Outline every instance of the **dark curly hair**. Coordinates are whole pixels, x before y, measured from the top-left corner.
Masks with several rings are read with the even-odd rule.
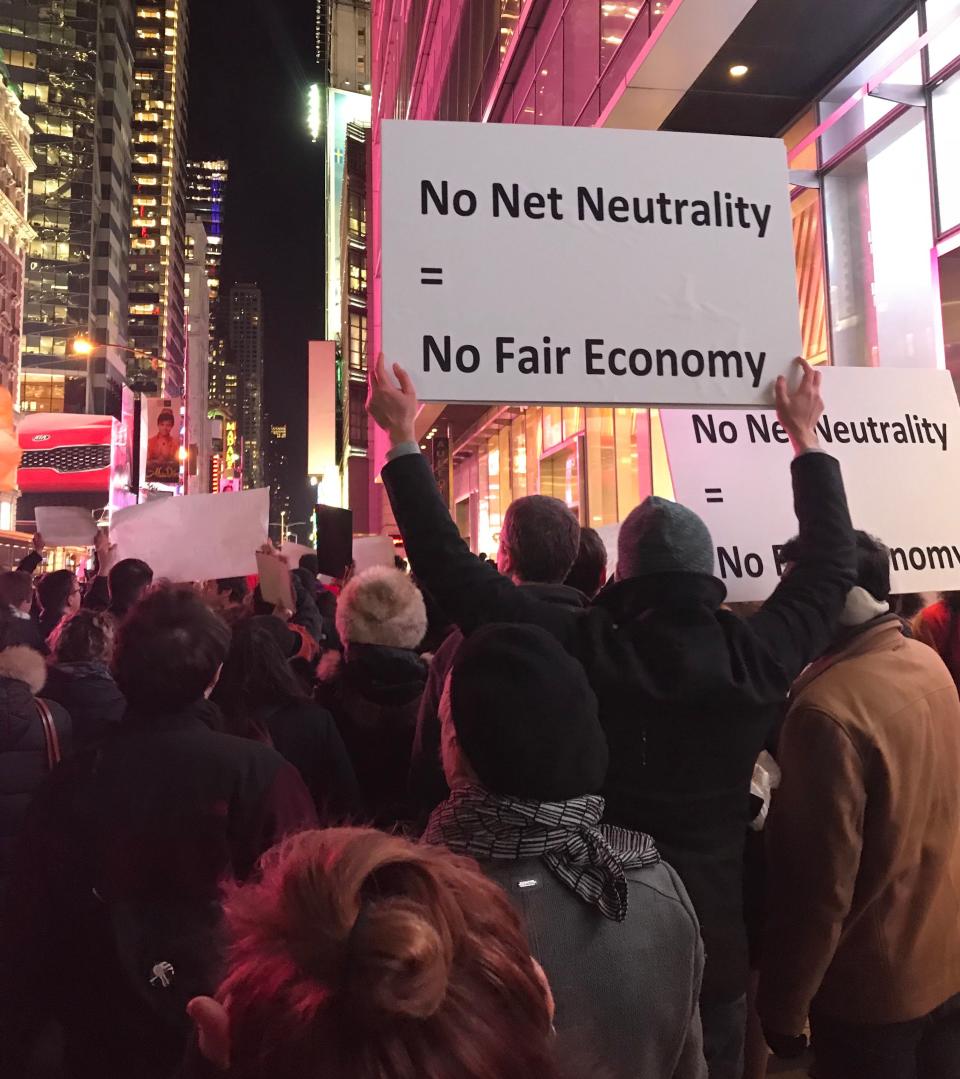
[[[112,661],[116,635],[115,620],[108,614],[87,609],[81,609],[57,625],[50,642],[53,659],[59,663],[84,662],[102,662],[108,664]]]

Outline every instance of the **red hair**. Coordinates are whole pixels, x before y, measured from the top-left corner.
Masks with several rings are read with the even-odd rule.
[[[337,1079],[543,1079],[555,1075],[549,1048],[550,1020],[543,985],[535,969],[519,920],[502,891],[481,874],[474,863],[445,851],[367,829],[308,831],[284,841],[264,858],[262,880],[235,889],[225,902],[229,943],[228,972],[217,995],[230,1013],[232,1076],[247,1079],[303,1079],[306,1075]]]

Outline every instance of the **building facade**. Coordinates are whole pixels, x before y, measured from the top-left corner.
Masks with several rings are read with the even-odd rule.
[[[242,456],[244,484],[245,488],[259,488],[263,482],[263,352],[262,293],[258,285],[241,283],[231,287],[230,295],[229,346],[239,374],[239,433],[242,440]]]
[[[219,307],[223,250],[224,202],[229,166],[227,160],[192,160],[187,162],[187,213],[195,216],[203,225],[207,240],[206,270],[209,296],[211,343],[212,347],[219,331]]]
[[[861,0],[851,5],[809,0],[800,21],[788,0],[640,0],[632,3],[562,0],[474,5],[451,0],[386,0],[374,8],[375,71],[368,262],[371,288],[368,356],[380,350],[378,205],[380,121],[389,118],[678,130],[783,137],[789,156],[797,278],[804,355],[814,361],[845,365],[954,366],[960,372],[960,7],[952,0]],[[475,550],[494,550],[506,507],[517,496],[538,492],[563,498],[589,526],[614,526],[649,492],[673,496],[666,446],[657,409],[525,406],[495,408],[424,406],[417,423],[422,448],[431,451],[442,483],[452,455],[454,467],[448,494],[458,525]],[[378,525],[390,529],[388,511],[371,484],[371,502],[385,513]],[[624,296],[644,282],[623,282]]]
[[[270,490],[270,537],[283,541],[286,537],[286,530],[292,522],[291,509],[292,503],[287,481],[287,473],[289,461],[288,425],[270,416],[269,426],[269,437],[266,441],[264,455],[264,479]]]
[[[148,356],[156,357],[163,369],[163,392],[169,396],[183,396],[185,377],[186,326],[184,308],[184,275],[186,186],[187,64],[188,14],[186,0],[165,0],[164,5],[145,0],[136,5],[133,110],[133,205],[131,221],[130,296],[130,335],[134,346]]]
[[[131,91],[133,76],[133,10],[128,0],[74,0],[58,5],[28,5],[0,1],[0,41],[12,79],[18,85],[33,131],[33,154],[37,167],[30,180],[29,222],[36,235],[30,244],[25,272],[24,331],[20,394],[21,408],[28,411],[95,411],[119,416],[121,390],[126,364],[127,334],[127,269],[129,252]],[[78,335],[87,336],[101,345],[90,358],[74,356],[69,343]]]
[[[210,301],[207,277],[208,243],[204,225],[195,215],[188,214],[186,219],[185,284],[185,306],[187,335],[185,417],[185,444],[189,453],[185,473],[185,491],[189,494],[210,492],[212,485],[211,462],[211,440],[209,416]]]

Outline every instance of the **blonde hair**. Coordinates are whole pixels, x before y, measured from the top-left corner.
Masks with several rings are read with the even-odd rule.
[[[300,1079],[308,1074],[334,1079],[547,1079],[554,1074],[548,1047],[550,1020],[545,994],[518,919],[505,895],[467,859],[368,829],[308,831],[284,841],[264,858],[262,880],[234,889],[224,906],[230,946],[227,973],[218,994],[230,1014],[232,1075],[250,1079]]]

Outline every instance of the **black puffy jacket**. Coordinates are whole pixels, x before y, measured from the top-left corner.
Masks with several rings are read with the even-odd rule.
[[[48,773],[47,744],[41,719],[34,698],[34,692],[42,688],[47,670],[41,654],[25,646],[14,646],[0,652],[0,895],[5,891],[15,844],[34,793]],[[65,709],[48,701],[64,755],[70,749],[70,719]]]
[[[70,715],[74,748],[78,750],[100,739],[122,720],[126,709],[126,700],[105,664],[94,662],[60,663],[50,667],[44,693],[45,697],[62,705]]]

